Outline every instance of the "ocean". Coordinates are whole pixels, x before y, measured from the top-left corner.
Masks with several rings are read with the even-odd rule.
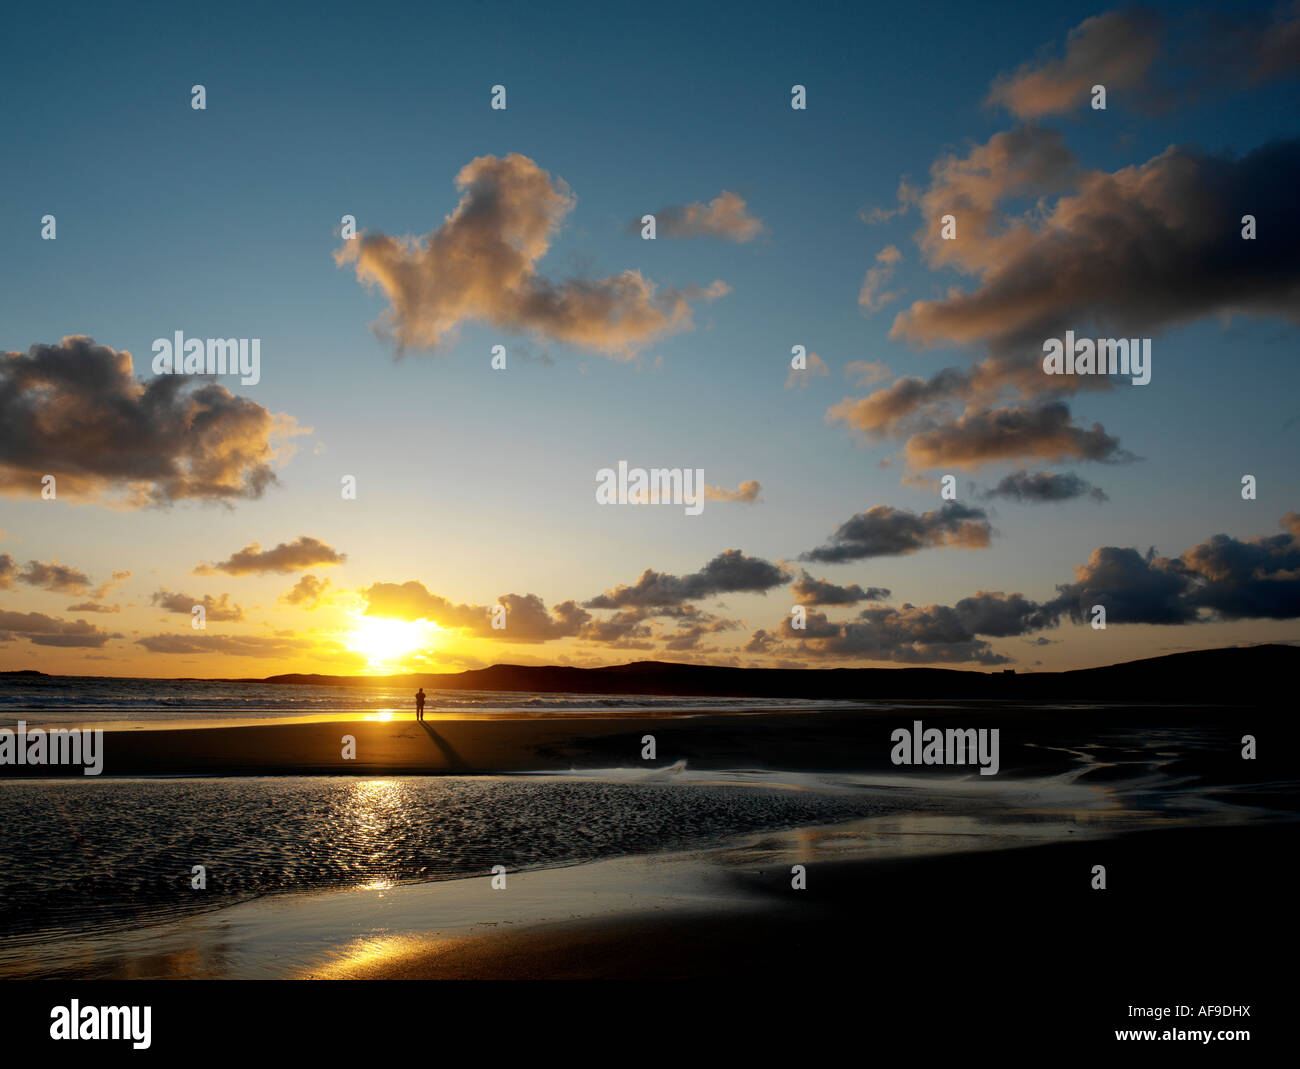
[[[80,723],[183,722],[290,719],[334,714],[388,716],[414,712],[413,685],[304,685],[186,679],[166,680],[137,678],[0,675],[0,727],[13,727],[22,719],[30,726],[60,726]],[[700,713],[771,709],[771,699],[581,694],[456,690],[429,690],[426,713],[485,714],[504,712],[539,714],[547,713],[696,711]],[[836,707],[853,708],[858,702],[782,699],[779,706],[792,710]]]

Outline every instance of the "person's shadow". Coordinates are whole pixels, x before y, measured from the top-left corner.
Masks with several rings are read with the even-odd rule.
[[[431,726],[427,720],[420,720],[419,724],[427,733],[435,745],[441,752],[449,768],[464,769],[468,767],[460,756]]]

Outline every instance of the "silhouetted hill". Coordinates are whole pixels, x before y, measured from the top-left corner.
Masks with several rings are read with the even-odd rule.
[[[1255,704],[1288,693],[1300,668],[1300,648],[1280,644],[1249,647],[1191,651],[1097,668],[1060,672],[1009,673],[927,668],[762,669],[646,661],[599,668],[503,665],[458,673],[405,675],[389,677],[350,677],[294,674],[268,677],[265,682],[276,684],[367,685],[375,682],[406,683],[415,688],[544,692],[788,698],[1074,700]]]

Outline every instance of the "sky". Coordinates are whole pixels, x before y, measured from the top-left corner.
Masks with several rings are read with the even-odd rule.
[[[655,6],[466,4],[451,10],[401,5],[107,9],[78,4],[15,11],[4,42],[0,259],[0,666],[71,674],[236,677],[295,672],[453,671],[496,663],[609,664],[648,659],[762,666],[932,665],[983,670],[1061,670],[1223,645],[1300,641],[1300,368],[1300,229],[1293,192],[1300,180],[1300,3],[1111,8],[1080,4],[905,4]],[[1044,342],[1067,337],[1147,339],[1151,377],[1045,373]],[[259,377],[155,373],[156,340],[258,339]],[[601,470],[629,468],[703,470],[704,505],[598,502]]]

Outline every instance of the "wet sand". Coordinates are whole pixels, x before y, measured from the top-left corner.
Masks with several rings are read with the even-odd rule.
[[[756,979],[798,983],[802,977],[860,983],[864,992],[878,985],[911,985],[933,998],[936,969],[951,977],[946,966],[1016,976],[1027,984],[1131,993],[1176,981],[1185,987],[1213,977],[1221,990],[1241,999],[1255,982],[1258,949],[1240,933],[1245,910],[1283,917],[1285,857],[1298,845],[1296,824],[1240,829],[1184,829],[1141,833],[1110,840],[901,859],[828,861],[809,865],[807,891],[791,890],[789,867],[771,865],[737,876],[747,894],[727,910],[682,909],[499,929],[426,947],[392,948],[390,952],[343,961],[328,970],[303,974],[346,979]],[[1091,889],[1091,869],[1105,864],[1109,883],[1105,891]],[[1295,947],[1296,926],[1276,931],[1278,946]]]
[[[704,715],[503,714],[432,717],[419,724],[410,713],[393,719],[347,718],[193,727],[118,726],[104,734],[104,775],[317,775],[486,774],[527,771],[550,772],[618,767],[646,767],[686,761],[693,767],[805,770],[890,770],[891,730],[922,720],[926,727],[999,728],[1002,775],[1060,771],[1082,747],[1095,759],[1104,761],[1109,745],[1130,752],[1133,738],[1158,743],[1161,728],[1196,729],[1207,741],[1194,760],[1198,771],[1214,766],[1230,780],[1242,773],[1266,779],[1284,746],[1262,747],[1259,761],[1241,762],[1238,751],[1241,734],[1272,732],[1277,742],[1296,739],[1296,727],[1282,723],[1279,714],[1259,709],[1163,706],[1018,706],[1000,702],[910,703],[873,710],[738,712]],[[3,765],[0,777],[82,775],[80,767]],[[642,753],[646,734],[655,736],[655,757],[647,762]],[[347,737],[355,740],[354,757],[344,757]]]
[[[883,856],[862,856],[871,829],[836,827],[767,833],[715,851],[628,858],[509,875],[505,890],[493,890],[490,877],[271,898],[140,931],[44,947],[42,957],[5,975],[100,979],[718,979],[742,977],[790,983],[838,978],[862,990],[913,984],[920,997],[957,997],[933,987],[995,972],[1030,986],[1061,989],[1099,984],[1122,1000],[1164,986],[1213,978],[1223,1000],[1248,998],[1246,966],[1259,958],[1247,917],[1289,918],[1290,886],[1286,877],[1300,834],[1296,822],[1226,828],[1179,828],[1003,849],[927,850],[923,841]],[[1289,920],[1268,936],[1281,953],[1295,949],[1296,922]],[[807,889],[791,887],[791,865],[806,866]],[[1094,865],[1106,866],[1108,887],[1092,889]],[[972,847],[994,845],[972,836]]]

